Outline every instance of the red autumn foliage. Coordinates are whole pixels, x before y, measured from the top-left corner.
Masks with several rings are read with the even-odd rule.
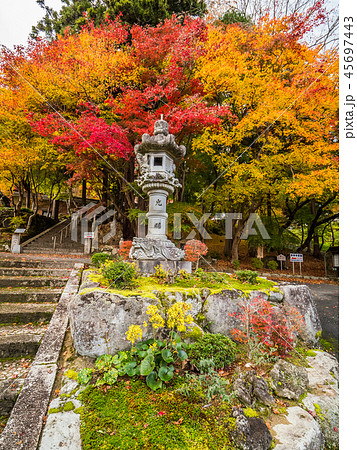
[[[263,345],[263,350],[273,356],[277,356],[284,358],[292,353],[293,348],[294,338],[301,329],[304,323],[302,316],[296,309],[292,307],[283,309],[275,308],[267,301],[259,297],[250,301],[248,300],[242,307],[242,312],[230,314],[237,318],[242,325],[243,329],[238,328],[231,330],[235,340],[241,343],[249,345],[250,340],[255,339]]]
[[[202,242],[198,240],[193,239],[188,241],[187,242],[184,247],[185,254],[186,258],[186,260],[194,262],[198,262],[199,259],[201,255],[203,256],[207,254],[208,249],[206,245]]]
[[[120,243],[118,252],[120,257],[125,260],[128,260],[129,258],[129,253],[132,246],[132,241],[128,240],[129,241],[123,241]]]

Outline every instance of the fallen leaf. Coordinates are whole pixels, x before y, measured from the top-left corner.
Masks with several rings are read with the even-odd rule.
[[[173,421],[173,424],[178,425],[179,425],[183,422],[183,418],[182,417],[177,421]]]

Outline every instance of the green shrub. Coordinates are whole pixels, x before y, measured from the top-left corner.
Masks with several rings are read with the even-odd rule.
[[[237,345],[229,338],[219,333],[215,334],[207,333],[196,341],[193,345],[189,355],[192,363],[198,367],[201,359],[212,359],[216,368],[222,368],[228,366],[236,360],[237,350]]]
[[[263,261],[259,258],[252,258],[251,263],[252,267],[255,269],[261,269],[265,266],[264,265]]]
[[[192,400],[198,400],[202,399],[206,404],[211,402],[216,396],[223,401],[230,402],[234,394],[227,394],[227,388],[230,383],[216,372],[214,363],[212,359],[208,359],[206,360],[200,360],[198,368],[200,372],[200,375],[191,374],[187,374],[186,377],[187,382],[180,386],[176,391],[183,396]]]
[[[257,280],[258,274],[256,271],[246,270],[240,270],[235,273],[235,278],[239,281],[243,283],[252,284],[252,285],[257,284]]]
[[[233,263],[233,267],[237,270],[239,270],[240,266],[240,264],[239,260],[234,260]]]
[[[226,280],[225,279],[221,273],[217,272],[205,272],[203,269],[199,268],[193,273],[193,277],[197,277],[200,281],[210,283],[222,283]]]
[[[267,268],[272,270],[276,270],[278,268],[279,264],[278,265],[277,261],[272,260],[267,262]]]
[[[134,280],[137,276],[136,268],[134,264],[127,263],[123,261],[108,261],[101,266],[101,273],[105,279],[109,281],[110,285],[112,285],[118,288],[129,288],[134,286]]]
[[[99,268],[101,265],[107,261],[112,259],[111,255],[107,253],[103,252],[104,253],[95,253],[91,258],[91,263],[95,266]]]

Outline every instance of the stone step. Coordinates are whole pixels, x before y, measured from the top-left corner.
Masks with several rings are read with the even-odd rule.
[[[20,391],[23,385],[25,377],[26,377],[30,369],[33,360],[33,356],[28,356],[25,358],[8,358],[5,360],[0,361],[0,416],[4,416],[9,415]]]
[[[56,304],[46,304],[28,303],[30,304],[22,303],[0,303],[0,323],[4,324],[25,323],[33,323],[48,322],[51,318],[56,307]],[[1,327],[0,330],[1,333]]]
[[[24,378],[20,378],[12,379],[11,378],[0,382],[0,416],[6,416],[10,414],[13,407],[16,401],[18,395],[22,387],[24,382]]]
[[[30,355],[35,355],[37,351],[41,340],[43,335],[29,334],[22,334],[20,335],[14,335],[0,336],[0,358],[11,358]]]
[[[0,327],[0,358],[17,358],[30,355],[35,356],[43,336],[47,328],[47,325],[19,324],[21,325],[6,325]],[[5,363],[7,361],[1,361],[1,363]]]
[[[58,302],[62,291],[59,289],[2,289],[0,292],[0,303],[20,303],[43,302],[49,303],[54,302]]]
[[[65,286],[66,282],[67,282],[67,278],[63,277],[64,278],[55,277],[49,278],[51,277],[0,277],[0,288],[17,287],[50,287],[59,288]]]
[[[90,263],[90,256],[82,255],[63,254],[59,255],[49,254],[43,251],[36,254],[15,254],[0,252],[0,267],[15,267],[24,268],[28,267],[39,268],[60,268],[64,269],[73,268],[74,264],[79,261],[86,263]]]
[[[66,255],[70,256],[71,254],[82,255],[84,251],[74,250],[70,248],[57,248],[54,250],[50,248],[45,248],[47,249],[41,248],[32,248],[26,247],[22,250],[24,254],[33,254],[40,255],[44,253],[51,255],[61,254],[62,255]]]
[[[49,268],[4,268],[0,267],[0,276],[10,276],[8,277],[16,276],[14,277],[22,276],[26,277],[31,276],[52,277],[50,276],[61,277],[69,277],[71,269]]]

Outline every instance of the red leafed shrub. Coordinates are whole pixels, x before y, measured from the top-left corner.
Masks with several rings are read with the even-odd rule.
[[[132,241],[124,241],[120,243],[118,251],[120,257],[124,260],[128,260],[129,258],[129,253],[132,246]]]
[[[278,308],[273,306],[267,301],[258,296],[250,302],[248,299],[242,308],[242,312],[230,314],[238,319],[242,326],[242,330],[238,328],[231,330],[235,340],[243,344],[247,344],[247,355],[250,359],[255,349],[258,348],[260,352],[268,354],[271,356],[278,356],[284,358],[292,353],[294,346],[294,338],[301,329],[304,324],[303,316],[294,308],[290,307]]]
[[[194,262],[196,262],[196,269],[198,266],[198,264],[200,256],[203,256],[207,254],[208,250],[207,246],[202,242],[198,240],[193,239],[188,241],[187,242],[184,247],[185,254],[186,260]]]

